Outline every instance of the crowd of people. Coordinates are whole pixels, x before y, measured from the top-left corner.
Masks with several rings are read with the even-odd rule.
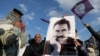
[[[19,10],[15,9],[13,9],[13,10],[9,16],[7,16],[5,20],[4,19],[2,25],[0,22],[0,56],[20,56],[17,54],[21,54],[21,53],[18,53],[22,51],[20,49],[26,48],[25,49],[22,53],[22,54],[22,56],[45,56],[45,54],[54,54],[56,55],[57,53],[57,52],[55,53],[54,50],[54,46],[50,44],[50,41],[46,41],[46,39],[45,37],[43,41],[40,33],[36,33],[34,37],[32,39],[28,40],[28,45],[26,45],[26,35],[27,35],[25,31],[25,26],[21,19],[22,15],[23,15]],[[55,37],[56,37],[56,41],[60,43],[61,47],[61,52],[58,53],[58,54],[62,55],[71,54],[73,54],[68,52],[74,49],[69,48],[70,47],[75,47],[77,48],[73,50],[75,51],[73,52],[77,52],[77,56],[100,56],[100,49],[98,49],[98,53],[95,52],[97,49],[95,45],[94,44],[94,43],[85,44],[83,41],[77,38],[78,36],[77,30],[75,30],[75,39],[67,36],[67,40],[64,40],[62,39],[66,37],[60,34],[63,34],[59,32],[61,31],[64,32],[65,36],[67,32],[68,33],[67,31],[70,30],[70,26],[68,22],[69,21],[67,21],[63,19],[62,20],[57,22],[56,24],[55,22],[54,29],[57,34]],[[100,43],[100,34],[93,29],[92,28],[88,23],[83,23],[83,24],[90,32],[99,43]],[[62,27],[60,26],[66,27],[63,29],[56,29],[58,28]],[[71,45],[69,44],[62,44],[66,42],[71,43]],[[7,29],[9,28],[5,29],[4,29],[6,25],[7,28],[7,26],[11,28]],[[16,15],[14,16],[13,14],[12,16],[12,13]],[[12,18],[13,15],[15,18]],[[49,52],[47,51],[50,50]],[[16,16],[17,15],[19,16]]]
[[[49,48],[49,50],[51,45],[50,45],[47,47],[46,45],[48,45],[48,43],[50,44],[48,41],[45,40],[41,41],[41,35],[40,34],[36,34],[35,37],[33,39],[29,40],[30,45],[29,46],[27,46],[26,50],[25,50],[25,52],[24,52],[23,56],[33,56],[34,54],[35,56],[42,56],[45,55],[47,53],[48,54],[48,52],[47,51],[45,51],[46,48]],[[98,52],[96,52],[96,47],[95,47],[95,44],[91,42],[89,44],[85,44],[86,43],[79,39],[71,39],[71,38],[69,38],[69,41],[72,41],[72,43],[74,43],[77,48],[77,51],[78,51],[78,56],[99,56],[100,55],[100,50],[98,49]],[[94,36],[94,38],[99,41],[100,39],[99,39],[99,34],[97,32],[93,30],[92,27],[87,23],[82,24],[88,29],[90,32]],[[75,37],[77,38],[78,36],[77,30],[75,31]],[[38,37],[38,35],[40,36]],[[31,52],[33,50],[33,52]],[[38,41],[38,40],[40,40]],[[36,43],[38,43],[36,44]],[[37,44],[39,44],[37,45]],[[30,47],[30,46],[32,46]],[[31,48],[31,47],[33,47]],[[32,48],[34,48],[32,49]],[[99,43],[100,43],[100,42]],[[35,44],[34,43],[35,43]],[[40,45],[40,46],[39,46]],[[38,48],[38,49],[37,49]],[[51,48],[52,49],[52,48]],[[65,49],[64,49],[65,50]],[[67,49],[68,50],[68,49]],[[51,52],[51,51],[50,51]],[[67,53],[67,52],[66,52]],[[45,54],[44,53],[45,53]],[[60,53],[61,54],[61,53]],[[38,55],[37,55],[38,54]]]
[[[45,46],[46,39],[43,40],[41,40],[41,35],[40,34],[35,34],[35,37],[32,39],[29,40],[29,45],[27,47],[24,53],[23,56],[43,56],[44,55],[44,49],[46,48]],[[77,39],[77,40],[75,39],[75,40],[72,39],[72,40],[70,39],[72,41],[73,40],[73,42],[75,44],[75,46],[77,46],[77,50],[78,50],[78,56],[99,56],[100,54],[99,54],[100,50],[98,51],[98,54],[95,52],[96,47],[95,46],[94,43],[91,43],[87,45],[87,47],[85,45],[87,44],[84,44],[84,42],[79,39]],[[97,39],[99,41],[99,34],[92,29],[91,26],[88,24],[87,23],[84,23],[84,25],[91,32],[92,35],[95,37],[95,39]],[[77,37],[79,35],[77,34],[77,30],[75,31],[76,33],[75,36]],[[95,35],[93,35],[93,33],[96,34],[96,36]],[[98,35],[98,37],[96,37]],[[48,46],[47,48],[49,48]],[[90,28],[89,27],[90,27]],[[100,43],[100,42],[99,42]],[[49,46],[50,46],[50,45]],[[45,48],[44,47],[45,47]]]

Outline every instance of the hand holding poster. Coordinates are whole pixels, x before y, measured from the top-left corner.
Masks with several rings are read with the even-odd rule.
[[[75,50],[73,51],[67,49],[71,49],[69,48],[69,43],[70,41],[74,41],[73,40],[75,37],[75,20],[74,16],[65,16],[64,18],[54,17],[50,18],[50,22],[47,33],[45,45],[44,52],[44,56],[60,56],[71,55],[76,55],[75,51],[76,52]],[[72,49],[76,46],[72,43],[71,42],[71,46],[70,47],[72,47]],[[74,54],[73,53],[74,51]]]

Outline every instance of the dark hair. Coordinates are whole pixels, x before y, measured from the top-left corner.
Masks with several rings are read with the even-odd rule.
[[[60,24],[58,25],[67,24],[68,28],[69,31],[70,29],[70,22],[69,21],[65,19],[62,19],[58,21],[54,24],[53,28],[54,27],[56,26],[54,25]]]

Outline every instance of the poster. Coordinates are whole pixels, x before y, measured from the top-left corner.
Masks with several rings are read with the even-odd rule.
[[[44,56],[64,56],[68,55],[64,52],[67,52],[63,49],[68,49],[64,46],[70,43],[68,41],[69,37],[71,40],[70,41],[74,39],[75,37],[75,17],[73,16],[66,16],[62,17],[54,17],[50,18],[50,22],[47,33],[46,38],[46,40],[44,50]],[[75,47],[70,46],[73,48]],[[69,50],[68,52],[70,52]],[[70,54],[71,56],[71,53]]]

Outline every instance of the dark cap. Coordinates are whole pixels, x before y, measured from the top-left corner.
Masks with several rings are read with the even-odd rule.
[[[21,11],[15,8],[12,10],[14,11],[22,16],[23,14]]]
[[[15,8],[14,9],[10,11],[10,12],[6,18],[6,19],[11,20],[12,24],[13,23],[17,21],[22,21],[21,18],[22,15],[23,17],[23,13],[19,10]]]

